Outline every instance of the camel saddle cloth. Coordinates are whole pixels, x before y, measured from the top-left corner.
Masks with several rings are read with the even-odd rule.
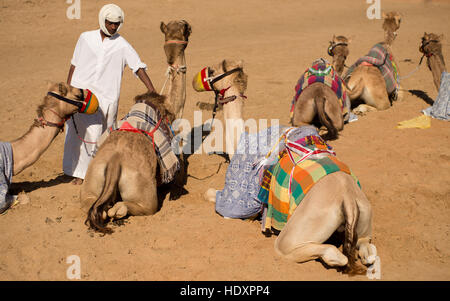
[[[142,133],[149,138],[153,146],[158,159],[158,163],[160,167],[161,177],[163,183],[168,183],[172,181],[175,175],[180,168],[180,164],[178,158],[170,146],[173,138],[173,134],[170,128],[167,120],[164,120],[159,111],[152,106],[144,103],[136,103],[125,117],[119,121],[117,121],[106,131],[102,135],[97,144],[98,148],[103,143],[112,131],[126,131]]]
[[[12,179],[13,173],[13,156],[12,147],[10,143],[6,142],[0,142],[0,213],[2,213],[8,209],[12,204],[13,199],[8,196],[8,190]]]
[[[399,86],[398,70],[393,58],[392,54],[388,52],[384,46],[380,44],[375,44],[371,49],[367,55],[358,59],[357,62],[350,66],[343,78],[347,83],[351,76],[351,74],[355,68],[362,64],[365,65],[372,65],[377,67],[380,71],[384,78],[386,85],[387,93],[390,95],[395,92],[396,92]]]
[[[298,81],[295,87],[296,92],[291,104],[290,117],[292,120],[294,111],[295,105],[301,93],[310,85],[317,82],[323,83],[332,89],[336,95],[339,101],[343,115],[344,115],[350,112],[350,101],[344,88],[342,79],[339,76],[331,64],[322,58],[313,62],[312,66],[305,71]]]
[[[284,151],[279,154],[280,160],[269,169],[265,171],[258,198],[266,204],[267,208],[262,221],[263,232],[272,232],[277,233],[282,230],[287,222],[310,189],[323,177],[334,172],[341,171],[351,174],[359,186],[360,184],[347,165],[342,162],[332,155],[317,159],[310,159],[304,160],[295,165],[287,152]],[[302,156],[293,152],[294,161],[297,161]]]

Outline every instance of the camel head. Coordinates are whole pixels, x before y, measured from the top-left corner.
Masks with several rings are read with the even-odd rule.
[[[401,18],[401,14],[397,12],[391,12],[387,13],[383,12],[382,15],[383,19],[384,19],[382,27],[385,32],[385,40],[391,42],[396,38],[398,29],[400,28]]]
[[[345,61],[349,53],[348,45],[350,44],[351,40],[351,38],[347,38],[344,36],[336,36],[334,34],[327,51],[328,54],[333,57],[333,65],[339,75],[341,75],[343,71],[345,63]]]
[[[242,96],[247,88],[247,80],[248,76],[243,72],[243,61],[225,60],[220,63],[214,66],[203,68],[193,79],[193,87],[197,92],[206,91],[213,91],[220,92],[225,91],[231,87],[234,87]]]
[[[164,50],[167,58],[167,62],[169,65],[173,65],[178,57],[181,57],[188,43],[188,39],[192,31],[191,27],[187,21],[182,20],[180,21],[170,21],[167,25],[162,21],[160,25],[161,32],[165,35],[165,39]]]
[[[143,94],[135,96],[134,100],[136,104],[137,103],[144,103],[148,105],[151,105],[157,109],[160,113],[162,117],[167,117],[170,123],[172,123],[175,118],[175,114],[171,104],[170,103],[167,97],[163,95],[161,95],[155,92],[148,92]]]
[[[443,34],[439,35],[432,33],[427,33],[425,32],[423,38],[422,36],[421,44],[419,48],[419,51],[423,53],[428,57],[432,55],[434,53],[438,53],[436,54],[442,53],[442,47],[441,42],[443,39]]]
[[[54,109],[61,117],[67,117],[77,112],[81,113],[92,114],[96,112],[98,108],[98,100],[94,94],[88,90],[79,89],[71,86],[63,82],[58,83],[48,83],[48,92],[44,99],[44,103],[38,107],[38,114],[42,112],[43,109]]]

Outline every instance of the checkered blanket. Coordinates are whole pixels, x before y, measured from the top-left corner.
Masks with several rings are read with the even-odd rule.
[[[2,213],[8,209],[11,205],[13,199],[7,197],[8,190],[12,179],[13,173],[13,154],[11,144],[7,142],[0,142],[0,213]]]
[[[280,161],[275,165],[271,169],[265,176],[271,177],[269,183],[265,183],[266,186],[261,188],[259,198],[264,192],[265,188],[267,192],[267,210],[263,225],[264,231],[275,229],[281,231],[297,207],[315,183],[325,176],[334,172],[341,171],[345,172],[353,176],[357,182],[357,180],[346,165],[333,156],[329,156],[319,159],[305,160],[294,166],[293,162],[286,153],[282,153]],[[290,177],[293,168],[293,176],[291,186],[291,193],[289,193]],[[293,153],[294,158],[298,159],[300,155]]]
[[[118,130],[136,132],[142,133],[149,138],[155,150],[160,168],[162,180],[163,183],[168,183],[173,180],[176,173],[180,169],[180,164],[178,158],[173,151],[171,147],[171,142],[173,138],[173,134],[166,121],[162,119],[160,112],[153,107],[144,103],[134,104],[128,114],[122,119],[114,123],[112,127],[107,130],[101,137],[98,143],[98,147],[103,143],[112,131]]]
[[[343,78],[347,83],[350,78],[352,73],[356,67],[363,63],[367,63],[374,66],[378,67],[384,78],[386,84],[386,88],[389,95],[396,91],[398,89],[399,85],[398,71],[392,55],[387,50],[384,46],[380,44],[375,44],[372,48],[367,55],[358,59],[357,62],[350,67],[349,68]]]
[[[332,89],[335,93],[339,101],[343,114],[344,115],[350,111],[350,101],[346,93],[342,80],[339,76],[335,71],[332,65],[323,59],[319,59],[313,63],[313,66],[307,69],[300,78],[297,83],[295,87],[296,92],[293,98],[291,105],[290,116],[292,120],[293,116],[295,105],[302,91],[310,85],[317,82],[323,83]]]

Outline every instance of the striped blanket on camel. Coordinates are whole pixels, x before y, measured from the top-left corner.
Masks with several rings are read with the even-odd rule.
[[[164,120],[158,110],[152,106],[144,103],[136,103],[125,117],[119,121],[117,121],[102,135],[97,144],[98,148],[104,142],[111,132],[116,130],[123,131],[128,131],[141,133],[150,139],[158,159],[163,184],[164,183],[168,183],[172,181],[176,173],[180,168],[180,164],[178,158],[170,146],[173,138],[173,134],[167,120]]]
[[[350,108],[350,101],[343,85],[344,84],[342,80],[329,62],[322,58],[313,62],[312,66],[305,71],[298,81],[295,87],[295,91],[296,91],[291,104],[290,117],[292,121],[295,105],[301,93],[310,85],[314,83],[319,82],[324,84],[331,88],[335,93],[339,101],[342,111],[343,115],[349,112]]]
[[[266,214],[263,220],[263,232],[278,232],[282,230],[297,207],[315,183],[325,176],[334,172],[341,171],[345,172],[353,176],[355,180],[360,185],[358,181],[351,171],[348,166],[339,160],[334,156],[329,156],[319,159],[307,159],[294,166],[294,164],[285,150],[280,155],[280,160],[263,174],[264,175],[258,198],[267,204],[267,209]],[[296,162],[302,155],[293,153],[293,155]],[[291,186],[291,193],[289,193],[289,186]],[[292,178],[290,176],[293,169]]]
[[[386,88],[389,95],[396,91],[399,87],[398,70],[393,58],[392,54],[388,52],[386,48],[380,44],[375,44],[366,56],[360,58],[351,66],[349,68],[343,78],[345,82],[348,82],[354,69],[361,64],[377,66],[384,78],[386,84]]]

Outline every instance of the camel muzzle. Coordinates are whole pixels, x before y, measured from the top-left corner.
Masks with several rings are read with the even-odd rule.
[[[209,67],[205,67],[193,77],[193,87],[197,92],[210,91],[215,91],[217,90],[213,87],[214,83],[235,72],[241,71],[243,69],[239,68],[235,68],[231,70],[225,72],[216,76],[212,76],[212,72],[210,71]]]
[[[98,99],[90,90],[86,89],[87,93],[85,98],[84,95],[84,91],[82,90],[83,94],[82,99],[83,97],[83,101],[76,101],[62,96],[53,92],[48,92],[48,95],[56,98],[65,102],[76,106],[79,108],[78,111],[80,113],[89,114],[93,114],[97,112],[99,104]]]

